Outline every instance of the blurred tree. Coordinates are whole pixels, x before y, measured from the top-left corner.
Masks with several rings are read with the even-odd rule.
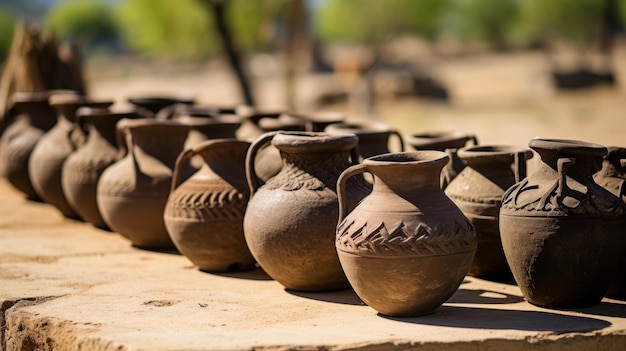
[[[456,7],[456,11],[460,19],[459,36],[464,39],[475,39],[482,40],[492,45],[499,50],[503,50],[507,48],[507,43],[514,27],[519,13],[519,0],[457,0]]]
[[[431,41],[435,40],[441,28],[441,23],[443,16],[451,4],[451,0],[363,0],[359,1],[349,0],[326,0],[319,8],[314,17],[314,25],[315,33],[323,40],[333,42],[352,42],[366,44],[377,44],[383,42],[391,36],[403,34],[417,34]]]
[[[12,12],[0,6],[0,64],[2,64],[6,59],[10,49],[13,36],[14,28],[15,24],[15,20],[14,16]]]
[[[79,44],[87,50],[106,47],[114,51],[116,44],[118,34],[113,12],[111,6],[100,0],[64,0],[51,7],[45,18],[45,26],[53,31],[62,39],[70,40]]]
[[[210,12],[204,8],[201,0],[126,0],[119,3],[118,16],[123,40],[130,48],[139,52],[173,57],[192,58],[202,58],[216,53],[219,47],[219,42],[214,29],[214,19]]]
[[[278,35],[278,28],[281,22],[285,20],[285,8],[292,1],[288,0],[231,0],[225,18],[232,29],[234,39],[238,48],[244,52],[264,51],[271,48],[272,44]]]

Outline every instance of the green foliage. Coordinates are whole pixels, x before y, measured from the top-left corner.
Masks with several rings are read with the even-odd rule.
[[[172,57],[195,58],[205,57],[215,52],[219,47],[219,42],[215,33],[213,16],[207,5],[203,4],[201,0],[127,0],[120,2],[118,9],[118,15],[123,41],[132,49],[144,53],[164,55]]]
[[[112,8],[108,5],[101,1],[95,0],[65,0],[52,7],[45,17],[45,24],[47,28],[51,29],[62,38],[78,42],[88,48],[114,41],[117,35],[117,30],[113,13]]]
[[[368,44],[380,43],[392,36],[404,34],[417,34],[434,41],[439,33],[443,17],[451,4],[451,0],[327,0],[315,14],[314,28],[316,33],[322,40],[354,42]]]
[[[277,22],[283,19],[283,13],[285,6],[290,0],[230,0],[226,19],[232,30],[233,39],[238,47],[244,51],[256,51],[266,49],[274,37]]]
[[[465,39],[476,39],[485,41],[499,48],[505,47],[508,40],[515,25],[519,12],[519,0],[459,0],[457,6],[457,12],[460,18],[461,23],[459,36]]]
[[[4,62],[8,55],[13,37],[15,21],[14,15],[10,11],[0,7],[0,63]]]
[[[522,7],[522,16],[526,31],[529,36],[534,37],[557,36],[583,46],[589,45],[597,34],[601,24],[604,1],[596,0],[524,0]]]

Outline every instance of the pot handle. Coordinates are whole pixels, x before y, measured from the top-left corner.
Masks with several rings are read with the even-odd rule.
[[[558,180],[558,185],[556,191],[556,197],[557,201],[561,204],[564,196],[564,192],[568,189],[566,181],[567,177],[567,168],[571,165],[575,163],[575,158],[559,158],[557,162]]]
[[[398,139],[400,148],[400,152],[404,152],[405,150],[404,139],[400,132],[394,129],[390,131],[391,136],[392,135],[395,135]]]
[[[342,172],[337,181],[337,193],[339,205],[339,211],[338,226],[348,214],[347,205],[347,201],[345,187],[347,181],[350,177],[366,172],[367,168],[365,164],[357,164],[348,168]]]
[[[526,178],[527,172],[527,166],[526,164],[525,153],[522,151],[515,153],[514,158],[514,165],[515,183],[519,183],[522,179]]]
[[[473,145],[473,146],[477,146],[478,144],[478,140],[476,136],[475,135],[471,135],[468,137],[468,141],[472,141]]]
[[[180,185],[179,183],[181,178],[181,174],[183,166],[194,156],[198,153],[194,148],[185,150],[179,154],[176,161],[171,185],[170,192],[173,193],[176,188]]]
[[[252,196],[258,189],[261,185],[258,177],[255,170],[255,159],[258,151],[264,147],[272,140],[274,136],[278,134],[277,130],[263,134],[256,139],[251,145],[246,155],[245,167],[247,180],[250,191],[250,196]]]

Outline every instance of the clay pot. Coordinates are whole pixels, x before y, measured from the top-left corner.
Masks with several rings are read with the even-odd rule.
[[[361,122],[341,123],[336,123],[330,124],[325,128],[325,132],[335,135],[344,134],[355,134],[359,139],[358,148],[361,159],[363,159],[390,152],[388,147],[390,136],[393,135],[397,137],[400,147],[400,152],[404,152],[404,145],[403,138],[399,132],[390,126],[383,123],[371,121],[359,121]]]
[[[146,96],[144,97],[132,97],[127,99],[127,101],[136,106],[140,115],[147,118],[155,118],[159,111],[169,106],[177,104],[193,105],[196,101],[192,98],[181,98],[161,96]]]
[[[65,197],[72,208],[81,218],[97,227],[103,228],[107,227],[98,208],[96,198],[98,181],[104,170],[115,162],[121,156],[117,138],[116,123],[122,119],[133,119],[139,117],[135,111],[115,112],[104,109],[80,108],[77,113],[78,126],[88,134],[86,142],[71,154],[67,158],[63,165],[61,181]]]
[[[499,229],[499,213],[504,193],[513,185],[526,177],[526,160],[533,158],[532,150],[509,146],[475,146],[458,149],[458,157],[468,165],[452,181],[445,190],[445,194],[450,197],[472,223],[477,233],[478,241],[477,251],[468,273],[469,275],[495,278],[509,278],[511,275],[502,246]]]
[[[343,269],[354,290],[365,303],[382,314],[392,316],[415,316],[431,313],[453,295],[460,285],[470,266],[477,247],[476,233],[470,222],[461,211],[444,193],[440,187],[440,175],[449,158],[445,153],[437,151],[419,151],[413,152],[384,154],[365,159],[362,164],[351,167],[342,173],[338,181],[338,189],[340,208],[340,219],[336,232],[336,249]],[[344,192],[350,190],[349,179],[364,172],[370,172],[374,178],[373,191],[350,213]]]
[[[168,234],[163,218],[163,214],[170,190],[176,159],[182,151],[190,127],[177,121],[161,121],[153,119],[124,120],[117,123],[117,128],[124,136],[127,152],[126,156],[107,168],[101,176],[97,186],[97,203],[105,223],[112,229],[131,241],[134,246],[147,249],[170,250],[175,248]],[[183,170],[180,176],[183,180],[190,176],[191,170]]]
[[[626,148],[618,147],[608,147],[608,154],[604,157],[602,169],[594,175],[594,179],[598,184],[606,189],[626,202]],[[624,251],[621,258],[616,275],[612,280],[605,296],[622,300],[626,300],[626,251]],[[622,232],[626,234],[626,229]]]
[[[52,128],[56,122],[56,112],[48,103],[49,94],[45,92],[19,92],[12,95],[12,112],[14,116],[13,121],[5,130],[0,139],[0,174],[7,179],[10,184],[29,198],[35,200],[39,199],[31,183],[28,172],[28,161],[35,146],[43,134]]]
[[[113,101],[98,101],[75,95],[62,94],[60,95],[52,95],[49,99],[50,105],[58,112],[56,125],[41,137],[34,149],[29,160],[29,177],[36,192],[44,201],[56,207],[64,216],[72,218],[79,218],[68,202],[63,191],[61,180],[63,164],[69,155],[77,149],[85,140],[85,135],[75,124],[77,110],[81,107],[106,108],[112,105]]]
[[[621,200],[593,181],[593,174],[600,169],[603,156],[608,152],[605,146],[578,141],[550,139],[532,139],[528,145],[541,156],[541,162],[535,172],[513,186],[505,193],[500,213],[500,231],[505,254],[514,277],[524,296],[530,303],[545,307],[566,307],[571,308],[592,306],[600,302],[616,272],[621,255],[625,250],[624,229],[626,225],[626,211]]]
[[[358,140],[355,135],[333,136],[323,133],[299,132],[274,132],[264,134],[252,144],[247,154],[246,171],[252,195],[244,219],[244,234],[250,250],[260,266],[274,279],[290,290],[317,291],[345,288],[348,284],[334,249],[334,236],[338,213],[338,202],[335,185],[340,174],[358,158],[356,151]],[[255,153],[270,141],[280,152],[284,164],[279,173],[261,186],[255,170]],[[369,190],[369,185],[361,178],[354,178],[347,196],[348,207],[354,206]]]
[[[416,134],[412,134],[405,137],[405,142],[410,145],[416,150],[434,150],[446,152],[450,158],[450,161],[443,170],[441,180],[442,188],[445,189],[450,182],[464,169],[465,163],[459,159],[456,153],[457,149],[467,146],[471,140],[473,146],[479,144],[475,135],[459,132],[437,131],[439,132],[433,132]]]
[[[304,122],[305,126],[305,130],[311,132],[325,132],[326,127],[332,124],[343,123],[345,120],[345,114],[340,112],[324,111],[312,111],[306,112],[298,111],[296,112],[290,112],[286,114],[289,116],[298,119]]]
[[[254,268],[255,261],[248,249],[243,233],[243,219],[249,197],[249,192],[245,172],[245,157],[250,143],[231,139],[213,139],[201,143],[181,154],[177,161],[170,195],[165,209],[164,218],[167,229],[172,240],[180,252],[203,271],[229,271],[248,270]],[[179,186],[180,177],[184,164],[196,155],[202,156],[204,163],[201,169]]]

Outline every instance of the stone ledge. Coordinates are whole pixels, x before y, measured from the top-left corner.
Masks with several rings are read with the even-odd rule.
[[[529,350],[626,350],[626,302],[607,299],[593,308],[574,310],[555,310],[539,308],[525,302],[517,286],[468,277],[454,296],[433,315],[413,318],[393,318],[381,316],[360,301],[352,290],[323,293],[305,293],[288,291],[259,270],[241,273],[211,274],[199,272],[183,255],[145,251],[133,248],[119,235],[94,228],[87,224],[64,219],[49,205],[26,201],[2,180],[0,187],[0,343],[5,350],[314,350]]]

